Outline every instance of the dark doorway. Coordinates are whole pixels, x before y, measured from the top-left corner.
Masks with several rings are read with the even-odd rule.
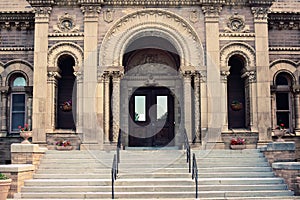
[[[245,84],[244,79],[241,78],[242,72],[243,67],[244,69],[244,63],[242,59],[241,60],[238,56],[234,56],[230,58],[229,62],[230,70],[230,74],[228,77],[228,81],[227,85],[228,93],[227,92],[228,100],[228,127],[229,129],[236,128],[244,128],[246,127],[245,108]]]
[[[57,103],[58,101],[57,112],[57,127],[55,128],[62,129],[74,129],[75,131],[75,124],[73,116],[73,113],[76,113],[74,109],[75,107],[76,109],[75,102],[76,98],[72,98],[73,96],[76,97],[76,92],[75,90],[73,94],[73,89],[77,90],[75,86],[74,88],[75,79],[73,67],[75,64],[74,58],[68,55],[64,55],[60,57],[58,61],[58,65],[61,71],[61,73],[60,71],[61,77],[58,81],[58,98]],[[72,110],[64,110],[62,106],[67,102],[72,104]]]
[[[135,90],[130,99],[129,108],[130,113],[129,128],[129,146],[138,147],[153,147],[174,146],[174,98],[171,92],[168,88],[162,87],[142,87]]]

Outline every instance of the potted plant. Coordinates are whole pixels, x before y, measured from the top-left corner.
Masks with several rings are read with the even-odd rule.
[[[61,110],[64,112],[68,112],[72,111],[72,100],[67,100],[69,101],[64,101],[62,105],[60,105]]]
[[[236,100],[235,100],[233,101],[232,101],[231,105],[231,109],[234,111],[238,111],[242,109],[243,108],[243,104],[240,102]]]
[[[236,138],[232,138],[230,142],[230,145],[231,149],[244,149],[246,148],[245,139],[238,137]]]
[[[32,130],[31,132],[28,124],[24,124],[24,127],[23,127],[19,125],[18,127],[20,131],[20,136],[24,138],[24,140],[20,143],[23,144],[31,144],[28,140],[31,136],[32,138]]]
[[[0,199],[2,200],[6,200],[7,198],[10,187],[12,180],[6,176],[4,174],[0,173]]]
[[[278,137],[276,141],[279,142],[283,142],[285,141],[281,138],[285,135],[286,132],[285,125],[282,123],[277,126],[276,127],[274,130],[274,136],[277,136]]]
[[[60,140],[56,142],[56,149],[59,150],[72,150],[73,148],[70,141],[66,140]]]

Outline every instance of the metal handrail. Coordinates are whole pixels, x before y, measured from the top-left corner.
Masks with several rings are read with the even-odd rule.
[[[192,179],[195,179],[196,191],[195,190],[196,200],[198,197],[198,170],[196,157],[194,152],[193,154],[193,158],[192,173]]]
[[[115,196],[114,193],[114,183],[117,178],[118,168],[117,157],[115,153],[114,156],[113,160],[111,173],[112,183],[112,198],[113,200]]]
[[[118,172],[119,172],[120,155],[121,145],[121,140],[122,132],[120,128],[119,131],[118,139],[117,143],[116,154],[114,154],[114,156],[113,160],[111,173],[112,183],[112,198],[113,200],[115,196],[114,191],[115,193],[114,182],[116,181]]]
[[[187,135],[185,128],[183,132],[184,138],[184,147],[186,150],[186,161],[188,164],[189,169],[189,173],[191,173],[191,151]]]

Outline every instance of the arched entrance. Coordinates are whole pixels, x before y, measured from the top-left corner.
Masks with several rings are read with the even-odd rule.
[[[246,128],[246,117],[245,112],[246,108],[245,103],[245,82],[243,78],[241,77],[242,75],[242,71],[244,68],[244,63],[243,59],[238,56],[232,56],[229,60],[230,71],[230,75],[228,77],[227,87],[228,107],[228,127],[229,129],[240,128]]]
[[[57,119],[56,128],[59,129],[74,129],[75,131],[75,126],[74,117],[73,113],[76,113],[74,109],[75,107],[76,109],[75,103],[76,95],[73,94],[75,93],[76,94],[76,88],[74,88],[75,82],[74,70],[73,68],[75,64],[74,58],[72,56],[68,55],[63,55],[59,57],[58,62],[58,66],[60,70],[60,73],[61,77],[58,81],[58,85],[57,104],[58,104],[57,109]],[[64,110],[63,105],[67,103],[72,105],[71,106],[72,110],[65,109]]]
[[[124,101],[121,102],[127,102],[124,107],[123,118],[127,125],[128,141],[128,146],[135,147],[152,147],[175,146],[175,139],[176,122],[180,123],[180,112],[178,108],[179,104],[176,97],[176,92],[181,89],[178,83],[179,56],[175,53],[163,49],[149,48],[142,48],[130,51],[124,55],[123,64],[125,68],[125,75],[121,84],[121,91]],[[166,40],[160,39],[159,41],[164,41],[166,46],[171,45]],[[150,40],[144,39],[144,41],[152,41],[156,38],[147,38]],[[124,114],[127,110],[128,115]]]

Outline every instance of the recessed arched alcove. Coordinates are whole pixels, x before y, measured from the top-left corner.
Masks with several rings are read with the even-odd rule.
[[[57,94],[57,119],[56,128],[59,129],[75,129],[75,121],[73,116],[75,105],[75,101],[74,94],[76,94],[76,88],[74,88],[75,82],[74,70],[73,68],[75,64],[75,61],[73,57],[69,55],[65,54],[65,55],[60,56],[57,63],[60,70],[60,73],[61,77],[58,81]],[[67,110],[63,109],[63,105],[67,102],[72,104],[72,110]]]

